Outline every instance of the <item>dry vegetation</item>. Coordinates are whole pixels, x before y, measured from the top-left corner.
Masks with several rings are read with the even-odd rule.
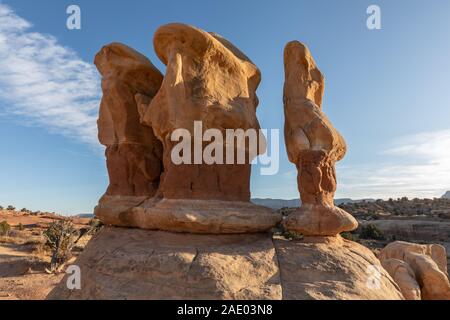
[[[51,213],[31,212],[25,209],[18,211],[10,207],[5,210],[0,208],[0,299],[44,299],[47,294],[63,277],[64,264],[72,262],[83,249],[98,226],[88,218],[68,218]]]

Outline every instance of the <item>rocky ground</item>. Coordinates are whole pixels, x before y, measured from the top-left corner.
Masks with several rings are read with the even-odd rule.
[[[350,213],[359,221],[359,227],[356,231],[349,234],[344,234],[344,236],[360,243],[370,248],[376,253],[390,242],[399,240],[423,244],[438,243],[446,247],[448,258],[448,264],[450,268],[450,199],[446,198],[422,199],[409,199],[405,197],[400,199],[358,201],[339,204],[338,206]],[[279,210],[285,217],[297,208],[283,208]]]
[[[50,251],[46,248],[43,233],[53,221],[62,219],[62,217],[48,213],[41,213],[19,212],[11,210],[0,210],[0,223],[5,220],[11,228],[8,235],[0,235],[0,300],[37,300],[44,299],[50,291],[62,278],[64,274],[48,274],[45,269],[49,267],[50,257]],[[90,236],[85,236],[79,241],[74,249],[73,260],[82,251],[85,245],[89,240]],[[76,228],[80,229],[88,227],[90,218],[75,218],[73,221]]]

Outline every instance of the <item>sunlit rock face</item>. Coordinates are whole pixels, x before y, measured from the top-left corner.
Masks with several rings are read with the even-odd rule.
[[[217,129],[226,137],[226,129],[261,129],[255,114],[258,103],[256,91],[261,79],[260,71],[249,59],[232,44],[217,34],[209,33],[191,26],[182,24],[170,24],[159,27],[154,37],[155,51],[163,63],[167,65],[166,74],[160,90],[148,106],[143,117],[143,123],[152,126],[156,135],[164,147],[164,178],[161,185],[162,194],[169,199],[205,199],[250,201],[250,164],[257,152],[251,154],[247,143],[244,151],[246,155],[245,163],[237,164],[205,164],[203,158],[195,158],[193,147],[187,157],[192,164],[175,165],[171,158],[172,150],[179,141],[172,141],[171,136],[174,130],[182,128],[190,132],[194,140],[194,122],[198,120],[202,127],[200,130]],[[226,162],[226,153],[230,151],[237,155],[237,146],[228,151],[224,142],[221,148],[223,162]],[[200,141],[202,152],[209,143]]]
[[[273,239],[272,234],[264,233],[226,235],[184,234],[124,228],[105,227],[90,242],[74,264],[80,267],[83,282],[80,290],[70,290],[66,285],[72,275],[68,274],[54,290],[49,294],[48,299],[74,300],[97,299],[129,300],[138,299],[165,299],[198,300],[212,299],[265,300],[357,300],[361,299],[378,300],[402,300],[403,296],[390,276],[381,266],[379,261],[370,250],[354,242],[345,240],[339,237],[323,237],[312,242],[296,240]],[[376,286],[367,285],[370,267],[380,271],[380,275]]]
[[[110,183],[106,195],[137,196],[153,196],[158,188],[160,175],[162,170],[161,165],[162,145],[153,133],[152,127],[141,125],[139,114],[135,100],[135,95],[141,93],[152,98],[159,89],[163,79],[162,75],[151,63],[148,59],[133,49],[118,43],[113,43],[102,48],[95,58],[95,64],[102,76],[102,85],[103,95],[101,103],[98,122],[99,140],[106,148],[106,156]]]
[[[450,283],[448,278],[447,263],[447,256],[445,248],[441,245],[437,244],[424,245],[399,241],[391,243],[381,250],[379,257],[384,267],[391,275],[397,283],[405,297],[411,300],[450,300]]]
[[[256,91],[261,79],[259,70],[247,57],[229,42],[218,35],[183,24],[170,24],[158,28],[154,38],[154,44],[157,55],[167,67],[165,77],[146,58],[132,49],[120,44],[112,44],[103,48],[97,56],[95,62],[103,78],[103,97],[100,109],[99,124],[99,140],[108,147],[106,153],[110,184],[107,192],[94,211],[107,224],[165,231],[204,233],[240,233],[268,231],[281,220],[281,216],[270,209],[250,203],[250,180],[251,162],[260,153],[265,151],[265,140],[259,131],[260,127],[255,113],[258,103]],[[174,161],[174,149],[184,145],[187,141],[187,148],[177,150],[182,162]],[[215,133],[206,139],[206,131],[212,129]],[[249,129],[253,130],[249,136],[245,135]],[[185,135],[176,135],[181,130]]]
[[[118,211],[141,202],[147,198],[155,196],[158,190],[162,171],[162,145],[153,133],[152,127],[141,125],[137,104],[135,98],[135,94],[144,94],[149,97],[153,97],[159,89],[163,80],[163,76],[146,57],[131,48],[119,43],[112,43],[102,48],[95,58],[95,63],[102,77],[102,87],[103,95],[100,106],[98,125],[98,135],[100,143],[106,146],[106,160],[109,178],[109,186],[96,211],[97,215],[107,223],[116,223]],[[106,208],[115,210],[101,210]]]
[[[285,141],[289,160],[296,165],[298,172],[298,185],[302,202],[302,206],[285,220],[285,228],[310,236],[332,236],[344,231],[356,230],[357,222],[350,214],[335,206],[333,200],[336,189],[336,180],[335,163],[343,158],[346,152],[346,144],[343,138],[333,126],[322,110],[322,101],[324,90],[324,78],[317,66],[308,48],[298,41],[293,41],[287,44],[284,53],[285,81],[284,89]]]

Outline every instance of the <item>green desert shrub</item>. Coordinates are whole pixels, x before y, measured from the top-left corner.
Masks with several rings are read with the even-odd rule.
[[[354,241],[354,237],[352,233],[348,232],[342,232],[341,234],[342,238],[352,241]]]
[[[303,239],[303,235],[300,233],[293,231],[286,230],[281,234],[285,237],[284,238],[291,240],[301,240]]]
[[[385,238],[382,232],[376,225],[372,224],[367,224],[369,225],[363,226],[362,225],[361,230],[359,234],[359,238],[364,239],[380,240],[384,240]]]
[[[17,208],[13,207],[15,206],[9,205],[6,210],[13,211]]]
[[[0,222],[0,235],[4,236],[8,236],[11,229],[11,227],[5,219],[4,221]]]

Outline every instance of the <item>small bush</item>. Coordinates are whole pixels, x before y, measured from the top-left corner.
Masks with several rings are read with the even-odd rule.
[[[381,230],[379,230],[376,226],[372,224],[368,224],[368,225],[362,227],[360,232],[359,236],[362,240],[363,239],[384,240],[385,238]]]
[[[23,231],[25,229],[22,223],[20,223],[17,225],[17,229],[20,231]]]
[[[0,206],[0,210],[3,210],[5,208],[2,206]]]
[[[0,235],[4,236],[8,236],[11,229],[11,227],[6,220],[0,223]]]
[[[342,238],[352,241],[354,241],[354,237],[352,233],[348,232],[345,232],[341,233]]]
[[[46,246],[50,248],[52,253],[51,256],[50,268],[49,272],[57,272],[65,263],[71,256],[71,252],[79,238],[79,233],[70,220],[61,220],[52,223],[44,233],[46,240]]]
[[[11,211],[15,211],[16,208],[14,206],[10,205],[9,205],[6,210]]]
[[[303,235],[300,233],[293,231],[291,231],[285,230],[282,234],[284,238],[288,239],[289,240],[301,240],[303,239]]]
[[[90,227],[87,233],[90,235],[93,235],[97,233],[103,227],[103,223],[98,219],[97,218],[93,218],[89,221],[89,225]]]

